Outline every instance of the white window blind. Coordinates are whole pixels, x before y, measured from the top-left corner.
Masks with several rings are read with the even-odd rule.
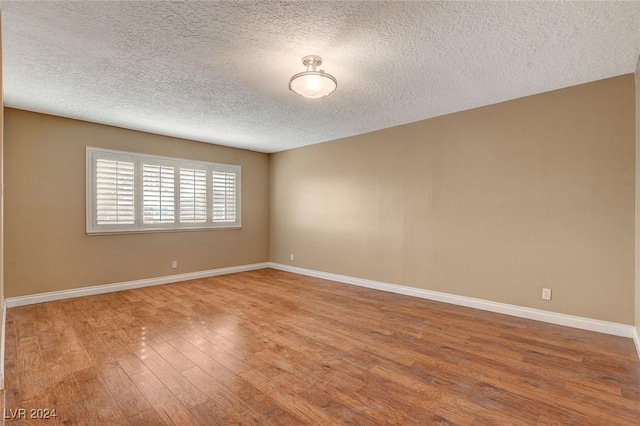
[[[207,190],[206,186],[207,180],[207,171],[199,169],[181,168],[180,171],[180,223],[200,223],[207,222]]]
[[[175,171],[174,167],[146,163],[142,165],[143,199],[143,224],[163,224],[175,222]]]
[[[113,159],[97,159],[95,165],[96,222],[99,225],[135,224],[135,202],[134,163],[127,161],[121,161]]]
[[[236,192],[237,182],[237,176],[235,172],[221,171],[214,171],[212,174],[212,181],[213,213],[212,222],[236,222],[236,202],[237,196]]]
[[[87,147],[87,233],[224,228],[239,228],[241,224],[241,170],[240,166],[163,157]]]

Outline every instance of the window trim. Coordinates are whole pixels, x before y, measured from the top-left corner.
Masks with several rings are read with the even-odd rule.
[[[242,228],[241,183],[241,165],[236,165],[210,162],[140,153],[86,146],[86,233],[90,235],[101,234],[190,231],[205,230],[223,230],[238,229]],[[97,158],[113,157],[113,155],[134,163],[134,207],[135,217],[134,224],[120,224],[98,225],[96,219],[96,207],[95,174],[94,165]],[[143,198],[142,165],[145,160],[154,165],[160,164],[169,165],[175,168],[174,195],[175,199],[174,210],[174,223],[154,224],[144,225],[143,220]],[[179,168],[205,168],[207,172],[207,223],[180,223],[179,190],[180,186],[179,177]],[[213,176],[213,171],[220,171],[236,174],[236,222],[213,222],[213,190],[211,181]]]

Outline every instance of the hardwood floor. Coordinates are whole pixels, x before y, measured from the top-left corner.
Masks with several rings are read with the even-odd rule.
[[[5,417],[10,424],[146,425],[303,424],[501,424],[640,424],[640,366],[631,339],[620,338],[331,282],[267,269],[244,273],[9,309],[7,313]],[[56,410],[57,418],[46,421],[31,418],[31,409]],[[27,410],[23,419],[13,419],[20,408]]]

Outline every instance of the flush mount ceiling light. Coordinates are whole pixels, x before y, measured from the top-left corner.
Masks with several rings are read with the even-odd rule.
[[[303,72],[294,75],[290,80],[289,85],[289,89],[296,93],[308,98],[318,98],[327,96],[335,91],[337,87],[337,82],[336,78],[322,70],[317,71],[316,68],[322,64],[321,57],[314,55],[309,55],[304,57],[302,61],[307,70]]]

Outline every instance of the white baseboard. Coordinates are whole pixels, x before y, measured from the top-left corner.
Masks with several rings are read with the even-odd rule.
[[[634,327],[633,332],[633,339],[636,349],[639,358],[640,360],[640,336],[639,332],[638,327]]]
[[[235,266],[215,269],[181,274],[116,283],[65,290],[42,293],[23,296],[11,297],[6,299],[6,307],[10,308],[20,306],[79,297],[120,291],[196,279],[254,270],[268,268],[270,263],[261,263]]]
[[[629,338],[633,337],[635,329],[630,325],[599,320],[575,316],[513,305],[481,299],[410,287],[341,275],[275,263],[270,263],[271,268],[323,279],[385,291],[468,307],[540,321],[565,326]],[[636,339],[636,345],[640,344]]]

